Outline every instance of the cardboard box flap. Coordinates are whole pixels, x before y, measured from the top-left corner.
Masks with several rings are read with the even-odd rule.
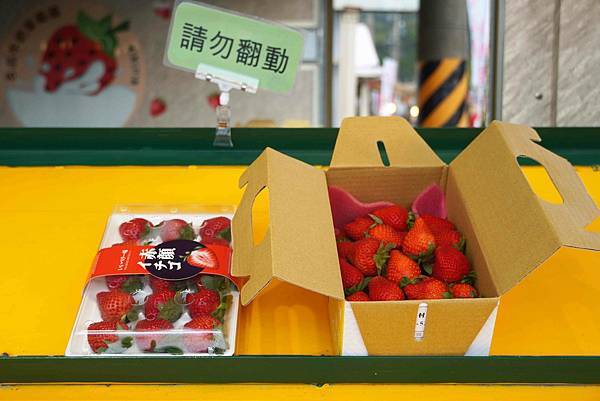
[[[268,147],[248,168],[241,177],[239,183],[240,187],[247,186],[232,222],[233,250],[232,275],[249,278],[241,290],[242,305],[246,305],[274,278],[281,280],[330,297],[340,299],[344,297],[341,280],[331,213],[325,176],[323,172],[309,165],[282,154]],[[254,245],[252,223],[252,206],[257,195],[263,188],[268,188],[269,202],[269,223],[267,232],[261,243]]]
[[[405,119],[398,117],[352,117],[343,119],[337,138],[331,163],[331,167],[380,167],[384,166],[378,143],[383,143],[389,162],[389,166],[402,167],[438,167],[446,165],[435,153]]]
[[[556,251],[561,245],[596,250],[600,250],[600,234],[586,231],[585,227],[600,215],[599,211],[573,168],[568,161],[536,144],[541,141],[539,135],[529,127],[495,121],[482,133],[450,164],[449,177],[457,183],[453,190],[457,190],[465,208],[474,232],[497,290],[501,294],[507,291]],[[534,193],[520,167],[517,160],[519,156],[529,157],[544,166],[563,199],[563,204],[551,204],[541,199]]]

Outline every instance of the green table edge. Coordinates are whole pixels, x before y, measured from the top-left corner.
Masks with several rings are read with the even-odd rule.
[[[7,128],[0,128],[0,166],[40,166],[73,165],[111,166],[126,165],[248,165],[268,146],[308,163],[328,166],[337,135],[338,128],[232,128],[233,149],[215,148],[212,143],[215,128]],[[562,128],[536,128],[542,139],[542,145],[577,165],[594,165],[600,163],[600,129],[585,127],[566,127]],[[449,162],[474,139],[481,129],[442,128],[438,129],[416,129],[419,133],[445,162]]]
[[[493,357],[410,357],[393,357],[242,356],[197,358],[189,357],[121,357],[5,356],[0,359],[0,383],[80,382],[261,383],[534,383],[600,384],[600,356]],[[214,128],[171,128],[167,129],[143,128],[110,129],[48,128],[1,128],[0,133],[0,166],[30,166],[85,165],[102,166],[139,165],[245,165],[251,163],[267,145],[311,164],[329,165],[337,133],[336,128],[300,129],[232,129],[234,149],[213,148]],[[578,165],[600,164],[600,129],[569,127],[565,128],[537,128],[545,147]],[[482,130],[449,128],[445,129],[417,129],[420,134],[445,162],[450,162]]]
[[[533,383],[600,384],[600,357],[557,356],[553,357],[466,357],[462,356],[450,357],[389,357],[277,356],[189,357],[98,357],[25,356],[0,358],[0,383],[86,382],[187,383],[296,383],[313,384],[336,383]]]

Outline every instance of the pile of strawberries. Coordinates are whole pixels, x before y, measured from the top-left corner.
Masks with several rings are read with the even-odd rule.
[[[229,281],[223,277],[207,275],[200,275],[188,280],[165,280],[152,276],[138,275],[105,276],[106,291],[97,292],[96,298],[102,321],[93,323],[88,326],[88,343],[94,353],[118,353],[123,352],[135,343],[141,351],[147,352],[181,354],[185,351],[192,353],[204,353],[216,343],[214,332],[221,330],[230,299],[226,294],[229,290]],[[164,242],[177,239],[193,239],[197,236],[191,224],[179,219],[165,221],[155,227],[148,220],[137,218],[120,225],[119,231],[123,240],[139,243],[152,236],[156,230]],[[230,244],[224,233],[230,231],[230,220],[224,216],[204,221],[198,233],[204,243],[214,242]],[[181,319],[184,314],[187,321],[178,331],[175,326],[181,326]],[[208,263],[205,255],[199,259],[202,263]],[[152,292],[143,298],[148,288]],[[176,336],[180,336],[180,341],[174,341]]]
[[[348,301],[388,301],[478,297],[478,292],[473,286],[475,276],[464,253],[465,240],[453,223],[448,220],[425,214],[417,216],[398,204],[378,209],[367,215],[359,217],[336,231],[337,246],[343,286]]]

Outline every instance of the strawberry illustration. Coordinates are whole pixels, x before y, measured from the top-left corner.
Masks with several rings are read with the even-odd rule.
[[[111,352],[115,352],[120,349],[122,350],[131,347],[133,340],[131,336],[120,336],[113,332],[118,331],[128,331],[129,329],[125,323],[113,321],[102,321],[89,324],[88,329],[87,339],[91,348],[94,353],[103,353],[107,351],[111,345],[120,341],[120,347],[115,348],[111,346]]]
[[[194,318],[183,326],[187,329],[184,335],[183,342],[188,352],[195,353],[202,353],[207,352],[209,348],[213,346],[215,341],[215,331],[220,330],[221,322],[210,315],[204,315],[195,316]]]
[[[403,288],[407,298],[412,300],[431,299],[437,299],[452,298],[452,295],[449,291],[448,285],[444,282],[434,278],[428,277],[416,283],[407,285]]]
[[[453,223],[446,219],[427,214],[424,214],[419,216],[425,223],[429,229],[433,234],[440,233],[446,231],[451,231],[457,229]]]
[[[203,222],[199,229],[199,234],[202,241],[218,238],[223,239],[229,242],[231,241],[231,228],[230,230],[231,223],[230,219],[226,217],[220,216],[214,218],[208,219]]]
[[[354,247],[354,243],[349,241],[340,241],[336,244],[337,246],[338,256],[344,259],[348,259],[353,251]]]
[[[120,290],[114,290],[110,291],[97,293],[97,303],[103,320],[111,322],[112,321],[117,321],[125,319],[126,317],[130,320],[135,320],[135,316],[132,312],[133,310],[134,300],[131,294]]]
[[[354,250],[350,256],[350,260],[354,266],[360,270],[365,276],[373,276],[380,272],[389,256],[390,245],[385,245],[379,241],[373,238],[365,238],[358,241],[354,244]]]
[[[164,290],[159,292],[153,292],[148,298],[144,306],[144,312],[146,319],[150,320],[159,319],[166,320],[172,322],[174,322],[180,318],[182,314],[182,306],[175,301],[175,292],[168,290]]]
[[[157,226],[161,239],[165,242],[174,240],[179,239],[185,239],[190,240],[194,239],[196,235],[191,224],[183,220],[179,219],[173,219],[164,221]]]
[[[387,244],[391,244],[395,247],[400,247],[407,233],[397,231],[390,226],[385,224],[377,224],[368,230],[368,235],[371,237],[383,242]]]
[[[409,221],[409,213],[407,209],[401,206],[397,205],[390,206],[378,209],[372,212],[372,214],[379,218],[383,223],[390,226],[394,229],[398,231],[403,231],[407,230]]]
[[[165,101],[161,98],[155,98],[151,100],[150,107],[150,114],[152,117],[156,117],[162,114],[166,111],[166,105]]]
[[[417,218],[412,228],[408,232],[403,241],[402,246],[403,252],[408,256],[415,258],[424,258],[430,256],[434,250],[436,245],[434,236],[433,235],[422,218]]]
[[[385,271],[385,277],[392,282],[396,284],[405,284],[421,275],[421,270],[418,264],[413,260],[397,250],[392,250],[389,257]]]
[[[478,297],[478,293],[476,289],[472,285],[464,283],[456,283],[449,288],[454,298],[474,298]]]
[[[199,268],[206,269],[216,269],[219,265],[217,257],[215,253],[211,249],[207,248],[201,248],[193,251],[187,256],[186,260],[189,265]]]
[[[136,334],[135,341],[139,349],[143,351],[150,352],[159,351],[157,347],[165,337],[166,333],[151,333],[143,335]],[[161,319],[149,320],[144,319],[137,322],[135,328],[135,332],[159,332],[172,329],[173,327],[172,323],[166,320]]]
[[[369,229],[374,223],[372,219],[368,217],[360,217],[349,223],[344,226],[344,230],[348,236],[352,239],[356,241],[364,238],[366,233]]]
[[[374,301],[385,301],[404,300],[405,296],[402,290],[399,286],[381,276],[377,276],[370,280],[368,284],[369,298]]]
[[[114,290],[119,289],[129,293],[135,293],[143,288],[142,275],[112,275],[105,277],[106,284],[109,290]]]
[[[370,301],[371,300],[367,294],[363,291],[358,291],[346,297],[346,300],[352,302]]]
[[[126,21],[112,28],[112,17],[109,15],[99,20],[95,20],[80,11],[77,16],[77,25],[66,25],[56,30],[49,39],[41,61],[41,73],[45,78],[45,91],[54,92],[65,82],[80,78],[90,67],[93,63],[98,62],[102,64],[104,73],[88,95],[95,95],[99,93],[114,80],[117,67],[117,63],[114,56],[117,45],[117,33],[128,29],[130,23]]]
[[[135,218],[123,223],[119,227],[119,233],[121,237],[124,241],[135,241],[143,239],[147,237],[150,233],[153,227],[152,223],[145,219],[141,218]]]
[[[199,288],[198,292],[188,294],[186,297],[186,303],[188,303],[188,311],[191,317],[194,318],[201,315],[209,315],[216,311],[221,304],[221,300],[219,292],[206,288]]]
[[[432,276],[447,283],[459,281],[469,274],[469,262],[465,255],[455,248],[447,246],[436,248],[435,255],[435,259],[432,271]]]
[[[344,289],[348,289],[357,285],[363,280],[364,276],[360,270],[353,266],[344,259],[340,258],[339,260],[341,271],[342,284]]]

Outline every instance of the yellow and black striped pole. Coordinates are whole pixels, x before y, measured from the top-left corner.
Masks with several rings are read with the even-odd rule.
[[[469,82],[468,76],[469,40],[466,0],[422,0],[420,4],[419,19],[419,91],[418,96],[419,118],[419,125],[425,127],[468,126],[467,108],[467,98]]]

